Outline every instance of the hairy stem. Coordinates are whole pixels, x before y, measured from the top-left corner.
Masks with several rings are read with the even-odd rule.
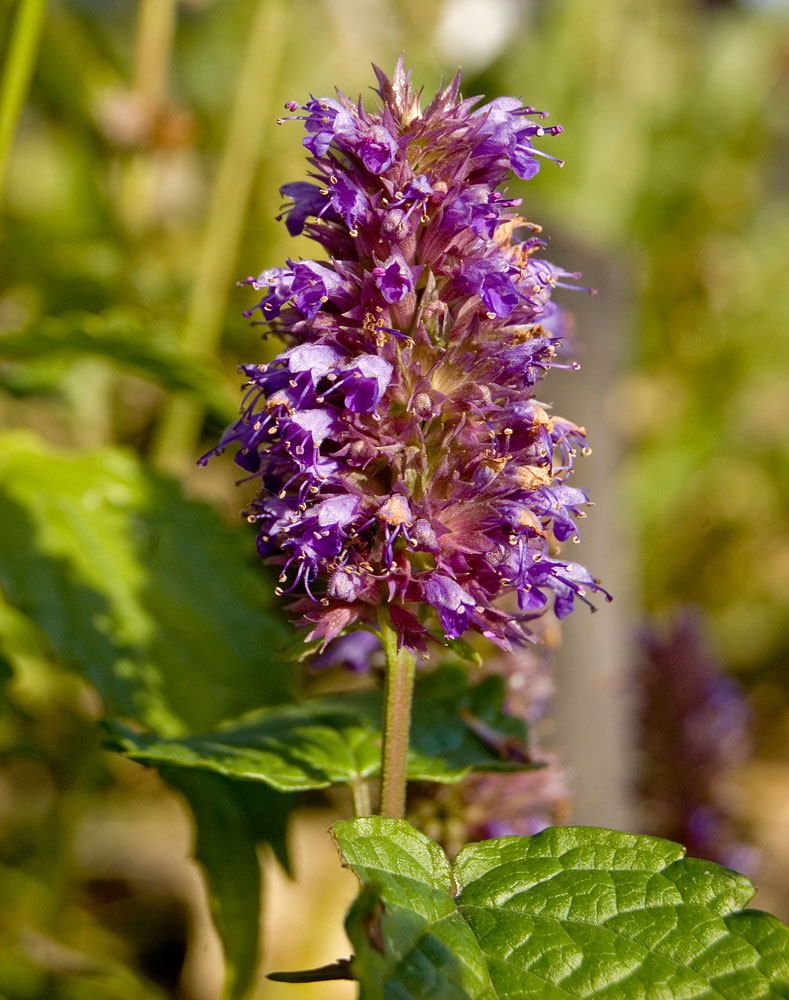
[[[21,0],[14,24],[12,36],[8,48],[0,89],[0,164],[0,201],[2,194],[6,163],[18,119],[23,105],[38,52],[46,5],[46,0]]]
[[[363,779],[358,779],[351,784],[351,790],[353,801],[353,809],[355,817],[364,817],[372,814],[369,786],[368,782]]]
[[[390,623],[388,612],[384,608],[379,615],[381,641],[386,657],[386,674],[383,739],[382,783],[380,815],[392,817],[403,817],[405,813],[407,764],[414,679],[414,657],[403,648],[398,652],[396,634]]]

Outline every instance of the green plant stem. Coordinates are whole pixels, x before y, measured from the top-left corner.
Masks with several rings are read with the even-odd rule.
[[[401,818],[405,816],[407,764],[415,667],[414,656],[402,648],[398,653],[396,633],[391,625],[388,613],[384,608],[379,614],[380,637],[386,657],[386,679],[384,701],[382,780],[380,815]]]
[[[198,356],[211,354],[219,343],[227,297],[231,284],[264,134],[270,115],[269,103],[283,53],[289,11],[282,0],[259,0],[252,25],[243,65],[240,71],[229,125],[209,206],[207,222],[182,339],[183,346]],[[190,397],[176,396],[170,402],[164,413],[154,445],[153,460],[159,468],[174,473],[182,473],[191,466],[203,416],[203,405]]]
[[[359,818],[372,815],[372,809],[368,782],[362,779],[357,779],[351,786],[354,816]]]
[[[168,106],[168,82],[177,22],[177,0],[139,0],[134,63],[131,91],[151,133],[144,147],[129,151],[122,159],[118,191],[118,207],[125,226],[132,235],[141,236],[153,225],[156,216],[155,203],[162,162],[167,155],[153,140],[154,125]]]
[[[0,88],[0,202],[2,202],[3,189],[7,160],[16,127],[27,92],[39,47],[47,0],[21,0],[16,17],[4,67]]]
[[[171,57],[177,17],[176,0],[140,0],[133,86],[135,91],[144,101],[149,111],[158,112],[165,102]]]

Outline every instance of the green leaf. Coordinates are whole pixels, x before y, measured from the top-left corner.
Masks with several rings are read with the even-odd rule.
[[[684,858],[684,848],[665,840],[594,828],[551,828],[533,837],[507,837],[466,846],[451,867],[439,847],[402,820],[375,817],[336,823],[333,830],[345,864],[357,873],[364,887],[345,924],[356,952],[352,967],[361,984],[360,1000],[422,1000],[431,997],[484,1000],[569,1000],[594,997],[609,1000],[751,1000],[789,997],[789,929],[767,913],[742,909],[754,893],[747,878],[711,863]]]
[[[152,764],[206,769],[240,779],[261,781],[280,791],[291,792],[350,784],[379,774],[381,751],[381,693],[370,691],[314,699],[263,710],[208,735],[174,739],[137,733],[116,724],[110,727],[111,745],[134,759]],[[496,748],[483,741],[475,730],[492,730],[510,744],[524,745],[525,733],[522,723],[503,713],[504,685],[500,678],[490,678],[470,686],[466,670],[457,666],[445,666],[417,681],[408,765],[408,779],[452,783],[475,770],[511,770],[524,768],[522,760],[504,760]]]
[[[244,995],[255,975],[259,952],[261,876],[256,844],[262,840],[271,844],[279,859],[287,866],[285,838],[289,801],[262,784],[233,782],[219,775],[180,768],[162,768],[163,779],[186,798],[194,816],[196,827],[195,857],[207,874],[209,902],[214,922],[223,944],[228,972],[223,996],[229,1000],[236,1000]]]
[[[170,736],[207,728],[254,705],[282,701],[287,691],[286,673],[270,662],[271,652],[290,634],[272,610],[261,572],[250,557],[252,542],[244,530],[229,528],[209,505],[187,500],[175,484],[152,473],[129,455],[111,448],[80,455],[58,451],[27,435],[7,434],[0,441],[0,584],[8,601],[37,623],[60,662],[84,674],[100,692],[110,713],[131,718]]]
[[[210,726],[251,706],[283,699],[287,675],[269,659],[271,652],[290,634],[266,606],[267,596],[247,533],[229,528],[208,505],[186,500],[176,485],[153,474],[127,454],[108,449],[81,455],[58,452],[25,435],[7,435],[0,444],[0,583],[9,602],[36,624],[61,663],[87,676],[101,694],[109,711],[173,735]],[[284,840],[288,809],[284,799],[264,785],[234,783],[216,774],[172,770],[163,777],[186,797],[197,820],[196,854],[206,873],[213,915],[226,952],[229,1000],[241,997],[255,972],[258,949],[260,876],[255,846],[266,840],[286,865]]]

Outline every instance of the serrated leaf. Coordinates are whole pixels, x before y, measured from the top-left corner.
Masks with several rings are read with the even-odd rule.
[[[37,623],[61,663],[84,674],[95,685],[110,711],[172,735],[206,728],[249,707],[283,700],[287,675],[271,663],[268,654],[289,636],[280,619],[266,607],[271,601],[250,556],[250,540],[244,531],[229,528],[209,505],[187,500],[175,484],[150,472],[129,454],[110,449],[81,454],[57,451],[26,434],[5,434],[0,443],[0,584],[8,601]]]
[[[590,997],[620,1000],[774,1000],[789,997],[789,929],[767,913],[742,909],[754,893],[748,879],[711,863],[684,858],[684,848],[665,840],[593,828],[552,828],[532,837],[508,837],[465,846],[451,868],[437,846],[402,820],[375,817],[336,823],[333,831],[345,864],[354,870],[365,885],[345,924],[356,952],[352,967],[360,982],[360,1000],[425,1000],[429,997],[484,1000],[585,1000]]]
[[[180,768],[163,768],[161,773],[165,781],[185,797],[194,816],[196,828],[195,857],[207,874],[209,902],[214,923],[222,940],[228,972],[223,994],[226,1000],[242,998],[255,977],[259,952],[261,875],[256,846],[261,840],[270,844],[280,860],[287,867],[285,839],[289,801],[262,784],[233,782],[217,774]]]
[[[381,693],[376,691],[313,699],[261,711],[232,726],[204,736],[174,739],[136,733],[122,726],[110,727],[111,745],[136,760],[154,764],[207,769],[238,779],[263,781],[278,790],[290,792],[351,784],[380,773],[381,739]],[[467,671],[459,666],[445,666],[417,681],[408,765],[408,779],[449,783],[456,782],[473,770],[510,770],[523,768],[523,762],[501,759],[495,748],[482,741],[462,716],[467,713],[512,741],[525,742],[525,732],[521,722],[503,713],[504,685],[500,678],[488,678],[475,685],[469,683]]]

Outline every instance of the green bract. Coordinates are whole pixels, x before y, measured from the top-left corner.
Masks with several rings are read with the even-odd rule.
[[[528,1000],[583,1000],[593,997],[609,1000],[687,1000],[694,998],[737,1000],[789,997],[789,929],[767,913],[742,909],[754,893],[747,878],[708,862],[685,858],[682,846],[660,839],[595,828],[551,828],[531,838],[507,837],[466,846],[452,866],[438,846],[401,819],[369,818],[336,823],[333,830],[345,864],[361,878],[364,888],[348,917],[347,928],[356,953],[352,968],[361,985],[360,1000]]]

